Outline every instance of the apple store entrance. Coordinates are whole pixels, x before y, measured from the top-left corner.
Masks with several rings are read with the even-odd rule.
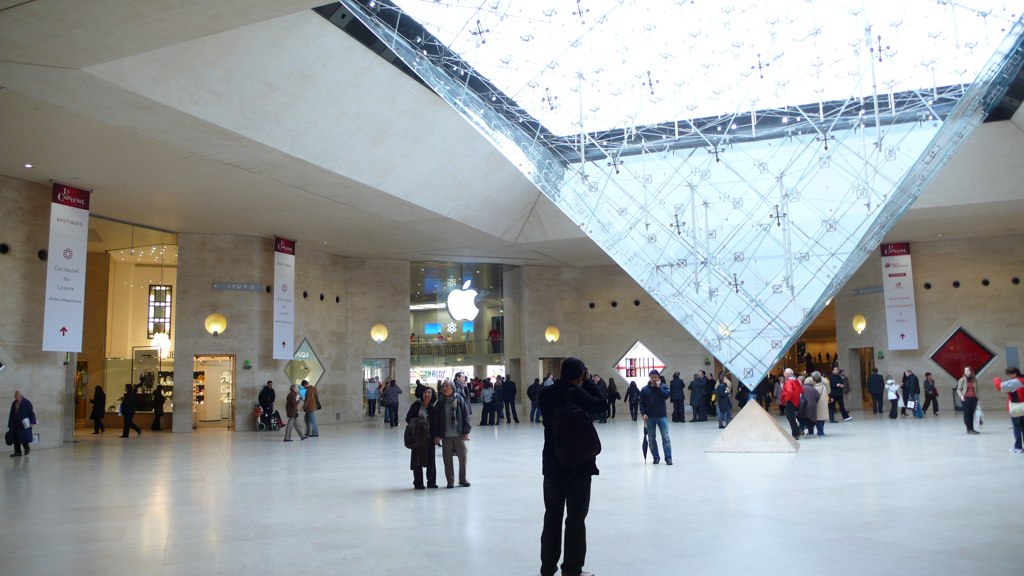
[[[462,371],[470,377],[491,377],[505,373],[505,360],[503,350],[503,274],[509,267],[497,264],[446,262],[413,262],[410,267],[410,382],[417,380],[435,387],[438,381]]]

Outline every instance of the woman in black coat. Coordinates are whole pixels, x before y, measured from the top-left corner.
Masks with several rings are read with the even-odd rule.
[[[135,430],[140,437],[141,435],[141,430],[133,421],[134,416],[137,409],[137,394],[132,384],[126,384],[124,396],[122,400],[121,409],[123,420],[123,432],[121,438],[127,438],[129,429]]]
[[[89,401],[93,404],[89,419],[94,420],[94,432],[91,434],[99,434],[105,431],[105,427],[103,421],[105,410],[106,399],[103,389],[100,385],[96,384],[93,399]]]
[[[22,396],[20,390],[15,390],[15,399],[11,406],[8,425],[8,436],[16,451],[10,457],[21,457],[24,448],[24,455],[28,455],[30,451],[30,444],[33,439],[32,426],[37,423],[33,407],[30,401]],[[28,426],[24,425],[27,418]]]
[[[410,468],[413,472],[414,484],[415,489],[420,490],[427,488],[437,488],[436,473],[435,442],[431,434],[433,419],[434,390],[425,386],[421,394],[420,402],[413,403],[407,412],[406,419],[407,424],[412,425],[416,446],[411,448],[410,463]],[[426,468],[426,486],[424,486],[423,475],[423,468]]]

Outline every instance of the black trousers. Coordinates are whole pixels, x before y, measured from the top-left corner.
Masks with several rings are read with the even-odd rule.
[[[898,398],[892,399],[890,401],[891,408],[890,406],[889,418],[896,419],[898,415],[897,411],[898,407],[898,402],[899,402]]]
[[[162,431],[161,420],[163,413],[158,413],[154,412],[152,425],[151,426],[151,431]]]
[[[584,565],[587,545],[585,520],[589,510],[592,476],[587,476],[566,478],[545,476],[543,486],[545,509],[541,539],[541,567],[540,572],[542,576],[552,576],[558,572],[558,562],[563,550],[562,522],[564,514],[564,557],[561,567],[563,574],[580,574]]]
[[[103,423],[103,418],[94,419],[94,433],[98,434],[103,431],[105,431],[105,427]]]
[[[638,401],[636,402],[629,402],[629,408],[632,421],[636,421],[638,416]]]
[[[962,404],[964,421],[966,427],[968,431],[974,431],[974,417],[978,402],[978,397],[968,397],[964,399]]]
[[[609,400],[608,405],[608,412],[611,418],[615,418],[616,412],[616,401],[614,400]]]
[[[672,422],[685,422],[685,417],[684,400],[672,400],[673,408],[672,418]]]
[[[506,418],[506,422],[511,422],[510,417],[517,423],[519,423],[519,419],[517,413],[514,400],[504,400],[504,411]]]
[[[883,408],[882,393],[871,393],[872,400],[872,404],[873,414],[879,414],[883,413]]]
[[[122,436],[126,438],[129,434],[129,429],[135,430],[139,434],[141,435],[141,430],[133,421],[134,413],[130,413],[126,414],[123,414],[123,419],[124,423]]]
[[[834,414],[837,409],[841,414],[844,419],[849,418],[849,413],[845,407],[845,394],[837,394],[833,399],[832,410],[830,413],[830,420],[834,420]]]
[[[367,416],[375,416],[377,413],[377,399],[367,399]]]
[[[923,407],[922,412],[928,412],[929,406],[933,406],[933,410],[936,415],[939,411],[939,407],[937,397],[927,396]]]
[[[29,443],[18,441],[16,440],[13,445],[14,447],[14,454],[21,455],[24,453],[26,455],[30,453],[30,448]]]
[[[800,427],[796,416],[797,408],[791,402],[787,402],[784,407],[786,417],[791,427],[791,433],[794,438],[799,438],[801,434]]]
[[[428,486],[436,486],[437,484],[436,478],[437,474],[436,465],[432,457],[430,466],[426,468],[426,481]],[[424,486],[424,467],[415,467],[413,471],[414,486],[419,487]]]

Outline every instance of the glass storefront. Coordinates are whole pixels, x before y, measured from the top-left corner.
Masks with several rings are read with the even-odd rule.
[[[451,378],[458,372],[465,372],[469,378],[492,377],[505,374],[504,337],[504,316],[502,280],[506,267],[502,265],[452,262],[415,262],[411,264],[410,325],[410,349],[411,357],[410,382],[420,381],[433,386],[447,378]]]

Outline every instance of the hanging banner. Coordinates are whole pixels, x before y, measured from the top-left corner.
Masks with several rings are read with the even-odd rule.
[[[273,359],[292,360],[294,345],[294,317],[295,241],[275,237],[275,248],[274,261],[275,265],[273,339]]]
[[[42,351],[81,352],[85,293],[90,192],[54,182],[52,189],[51,211],[45,295],[43,337]]]
[[[883,291],[886,309],[886,320],[889,350],[918,350],[918,338],[910,248],[909,243],[881,244],[881,259],[883,270]]]

